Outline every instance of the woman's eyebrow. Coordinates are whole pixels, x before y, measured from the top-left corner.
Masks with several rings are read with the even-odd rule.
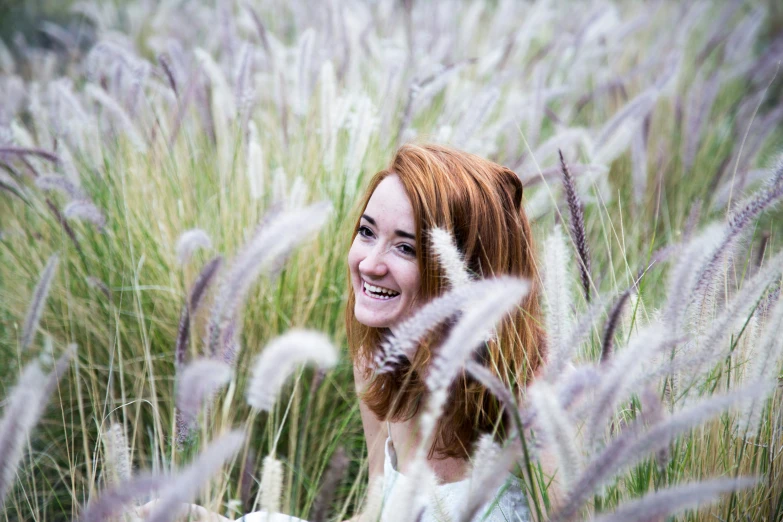
[[[415,241],[415,235],[408,232],[397,229],[393,232],[398,236],[407,238]],[[369,222],[372,226],[377,226],[375,220],[369,216],[364,213],[361,217]]]

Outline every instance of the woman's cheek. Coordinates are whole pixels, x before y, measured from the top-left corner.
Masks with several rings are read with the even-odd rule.
[[[361,251],[361,246],[357,240],[355,240],[350,249],[348,255],[348,262],[351,272],[358,272],[358,265],[363,257]]]
[[[411,306],[415,302],[420,290],[420,278],[418,272],[418,266],[414,263],[408,262],[406,261],[404,266],[399,270],[400,278],[399,283],[406,295],[407,299]]]

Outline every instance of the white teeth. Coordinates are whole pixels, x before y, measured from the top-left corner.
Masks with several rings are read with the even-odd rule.
[[[395,292],[381,287],[377,287],[364,282],[364,288],[369,292],[376,294],[380,294],[375,297],[385,300],[387,300],[400,294],[399,292]]]

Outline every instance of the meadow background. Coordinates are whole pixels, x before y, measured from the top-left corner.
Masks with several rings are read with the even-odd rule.
[[[137,1],[118,2],[28,2],[0,7],[0,396],[6,400],[28,362],[47,365],[76,344],[76,354],[29,438],[2,508],[4,520],[69,520],[111,483],[145,470],[167,473],[192,461],[206,442],[234,427],[247,430],[243,449],[200,491],[199,502],[233,518],[260,505],[262,461],[272,450],[284,467],[281,511],[305,518],[344,520],[359,508],[367,490],[366,454],[343,324],[347,286],[345,261],[356,213],[355,202],[369,176],[386,166],[398,144],[419,138],[453,145],[511,167],[525,182],[526,206],[541,253],[557,222],[570,223],[557,150],[568,160],[583,207],[590,266],[591,303],[581,289],[577,250],[568,242],[569,322],[593,313],[573,357],[587,366],[599,360],[608,305],[629,286],[635,289],[613,336],[620,354],[637,330],[671,310],[673,260],[715,246],[701,234],[710,223],[722,223],[754,191],[780,188],[764,181],[780,169],[783,11],[777,2],[590,2],[438,1]],[[579,512],[585,519],[649,492],[692,480],[760,474],[760,483],[676,520],[782,520],[783,474],[779,341],[759,369],[765,320],[777,301],[776,283],[723,330],[720,353],[650,380],[668,412],[734,387],[755,367],[753,379],[772,383],[759,422],[749,428],[740,414],[725,414],[686,432],[668,447],[668,459],[646,457],[602,485]],[[247,298],[228,319],[231,333],[210,347],[209,327],[217,281],[189,322],[190,341],[178,357],[176,347],[183,307],[204,266],[219,254],[223,268],[236,267],[265,217],[325,201],[332,206],[319,231],[297,222],[278,239],[298,246],[247,288]],[[293,327],[323,331],[341,353],[332,370],[298,369],[271,413],[255,411],[244,399],[252,364],[267,343]],[[722,259],[697,314],[683,315],[687,332],[707,330],[749,277],[763,269],[778,249],[781,227],[776,194],[743,227],[732,254]],[[188,440],[177,443],[176,390],[185,365],[201,357],[219,358],[228,375]],[[639,415],[641,392],[632,391],[607,418],[607,441]],[[47,265],[52,279],[31,339],[24,326]],[[109,432],[128,442],[130,466],[111,472]],[[343,470],[326,509],[322,507],[326,470],[337,460]],[[601,428],[584,428],[584,411],[575,411],[571,421],[578,437]],[[183,233],[194,228],[204,232],[178,244]],[[584,459],[594,451],[584,442]],[[679,383],[699,375],[689,387]]]

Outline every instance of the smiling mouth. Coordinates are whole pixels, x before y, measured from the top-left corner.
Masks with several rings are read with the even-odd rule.
[[[375,300],[386,301],[394,299],[398,297],[401,293],[379,287],[373,285],[369,285],[366,281],[362,280],[362,290],[365,295]]]

